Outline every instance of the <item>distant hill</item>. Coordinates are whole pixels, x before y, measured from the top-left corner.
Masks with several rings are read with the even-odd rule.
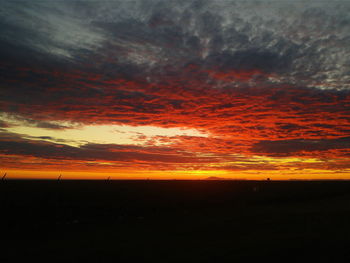
[[[247,179],[241,178],[225,178],[213,176],[211,176],[204,179],[205,180],[245,180]]]
[[[225,178],[218,177],[214,176],[210,176],[210,177],[205,178],[205,180],[225,180]]]

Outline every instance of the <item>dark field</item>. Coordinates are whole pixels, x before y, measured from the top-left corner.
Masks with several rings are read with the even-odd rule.
[[[1,201],[1,238],[5,243],[1,246],[0,262],[25,262],[30,260],[52,262],[132,262],[226,262],[274,261],[279,262],[350,262],[350,181],[291,181],[285,182],[229,181],[37,181],[0,181]]]

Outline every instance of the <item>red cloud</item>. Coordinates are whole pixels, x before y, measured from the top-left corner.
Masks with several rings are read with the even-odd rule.
[[[278,154],[255,147],[259,144],[264,145],[264,141],[277,141],[306,140],[334,140],[348,135],[350,130],[350,93],[346,91],[323,90],[271,83],[266,80],[267,75],[259,70],[233,70],[224,72],[201,70],[198,66],[190,65],[181,71],[170,69],[164,72],[152,72],[149,77],[130,78],[122,74],[116,76],[78,71],[72,72],[60,71],[30,70],[22,71],[21,74],[37,74],[32,85],[42,85],[42,94],[36,89],[27,91],[26,100],[3,101],[0,107],[2,111],[28,116],[37,120],[62,120],[75,121],[88,124],[109,124],[150,125],[165,127],[177,127],[194,128],[209,134],[209,138],[185,136],[157,137],[148,142],[149,148],[133,149],[128,155],[126,149],[105,148],[101,151],[113,157],[91,156],[82,160],[116,161],[115,165],[147,166],[152,167],[167,166],[175,169],[174,163],[178,163],[182,167],[205,167],[209,164],[232,161],[232,154],[249,156],[258,155],[268,155],[290,157],[296,156],[303,157],[342,158],[349,155],[350,147],[329,149],[321,147],[312,151],[302,148],[293,151],[285,150]],[[159,153],[159,148],[155,147],[157,140],[167,144],[172,153]],[[29,81],[23,76],[13,80],[13,84],[20,86]],[[65,149],[60,158],[69,160],[73,157],[68,154],[69,150]],[[124,155],[123,159],[118,159],[116,153]],[[82,156],[86,153],[87,149],[83,149]],[[47,158],[43,155],[34,158]],[[252,80],[254,85],[247,84]],[[210,157],[202,157],[208,153]],[[17,151],[17,155],[24,154]]]

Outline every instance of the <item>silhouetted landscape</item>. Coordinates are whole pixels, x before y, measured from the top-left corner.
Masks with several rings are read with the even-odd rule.
[[[139,181],[29,181],[4,180],[1,184],[2,240],[6,242],[2,249],[0,262],[19,262],[30,260],[44,260],[48,262],[83,262],[88,260],[96,262],[126,262],[137,260],[136,262],[245,262],[255,260],[275,260],[281,262],[350,262],[350,253],[348,246],[350,239],[350,181],[231,181],[210,180],[202,181],[155,181],[151,180]]]

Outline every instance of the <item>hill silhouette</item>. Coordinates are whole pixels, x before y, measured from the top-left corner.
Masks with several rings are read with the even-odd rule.
[[[247,180],[244,178],[226,178],[214,176],[211,176],[204,179],[205,180]]]

